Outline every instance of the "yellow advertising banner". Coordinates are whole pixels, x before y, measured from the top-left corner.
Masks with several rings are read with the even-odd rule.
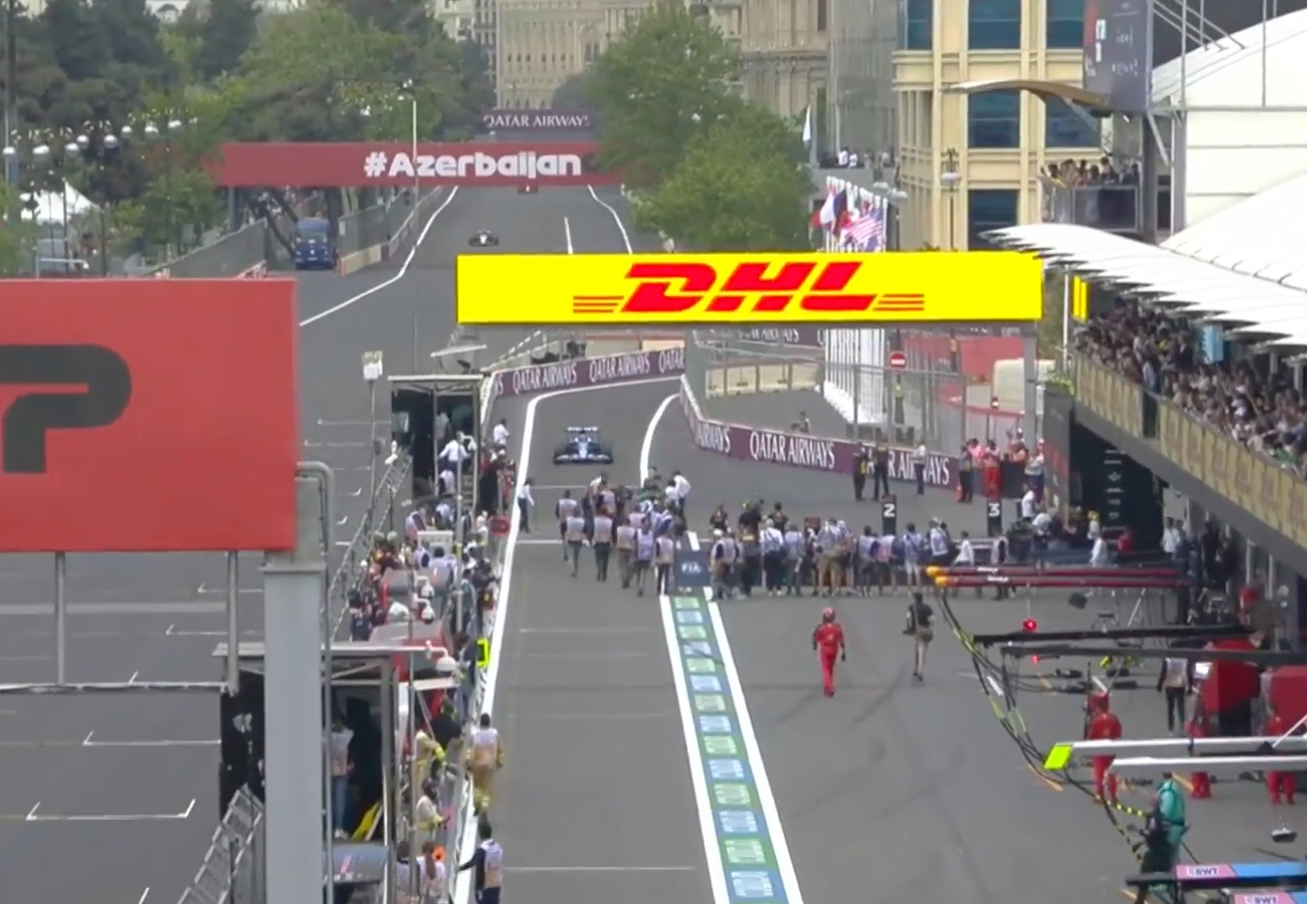
[[[457,311],[459,324],[530,326],[570,324],[599,324],[610,326],[729,324],[757,326],[780,323],[869,324],[915,322],[1034,322],[1042,318],[1042,263],[1034,256],[1018,252],[985,251],[981,252],[902,252],[873,254],[515,255],[486,254],[460,255],[457,261]]]
[[[1159,406],[1158,434],[1161,453],[1235,505],[1242,508],[1303,548],[1307,548],[1307,482],[1295,472],[1189,416],[1174,406],[1162,402]]]
[[[1074,355],[1073,359],[1075,364],[1076,404],[1084,406],[1113,425],[1135,436],[1143,436],[1143,399],[1141,387],[1116,373],[1081,355]]]

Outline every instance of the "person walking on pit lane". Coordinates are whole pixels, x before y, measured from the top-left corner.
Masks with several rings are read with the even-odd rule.
[[[520,532],[524,534],[530,534],[531,515],[535,506],[532,490],[534,477],[526,477],[521,486],[517,491],[517,502],[520,518]]]
[[[609,567],[613,538],[613,522],[606,508],[600,507],[596,511],[592,527],[592,542],[596,567],[596,580],[605,583],[608,579]]]
[[[566,490],[556,504],[556,515],[559,525],[559,535],[562,542],[564,562],[569,558],[567,533],[568,523],[571,518],[579,513],[580,507],[578,501],[571,496],[571,490]]]
[[[924,497],[926,490],[925,474],[928,462],[928,451],[925,444],[921,443],[911,452],[911,461],[916,488],[916,494]]]
[[[492,801],[495,776],[504,763],[503,745],[498,730],[492,727],[490,714],[484,713],[479,716],[478,726],[472,733],[465,757],[467,768],[472,780],[474,809],[479,814],[487,811]]]
[[[872,451],[872,495],[874,500],[879,501],[882,495],[890,495],[888,480],[890,457],[889,449],[882,445],[875,445]]]
[[[655,591],[657,595],[666,595],[671,593],[672,585],[672,574],[675,557],[675,541],[669,536],[664,534],[655,536],[656,554]]]
[[[637,592],[637,596],[644,596],[645,588],[649,573],[652,568],[658,545],[657,539],[648,528],[644,528],[635,536],[635,545],[633,553],[633,565]]]
[[[1122,726],[1120,720],[1110,709],[1110,696],[1104,692],[1097,692],[1089,695],[1086,701],[1086,705],[1089,717],[1086,733],[1086,740],[1119,740],[1122,736]],[[1116,804],[1118,797],[1118,780],[1116,775],[1108,772],[1115,758],[1110,755],[1097,755],[1092,757],[1095,791],[1096,797],[1100,800],[1109,800]]]
[[[615,533],[615,543],[617,555],[617,561],[622,589],[629,589],[634,572],[634,566],[633,555],[635,550],[637,534],[637,528],[628,522],[618,524]]]
[[[458,866],[458,871],[462,872],[470,869],[474,870],[474,893],[477,904],[500,904],[504,877],[504,853],[502,847],[494,840],[492,827],[488,820],[482,818],[478,824],[478,845],[471,859]]]
[[[812,636],[813,650],[818,652],[823,684],[823,692],[826,697],[833,697],[835,693],[835,669],[836,659],[846,660],[847,656],[843,628],[836,622],[833,608],[828,607],[823,610],[821,622],[814,631]]]
[[[868,475],[871,468],[871,460],[867,448],[863,446],[858,448],[854,456],[852,477],[855,501],[859,502],[864,501],[864,493]]]
[[[586,541],[586,519],[578,512],[574,510],[566,519],[563,524],[565,547],[565,559],[570,559],[572,567],[572,577],[576,578],[578,574],[580,552]]]
[[[914,666],[913,677],[919,682],[924,680],[924,665],[929,644],[933,639],[933,610],[924,600],[921,592],[913,592],[906,616],[906,625],[904,633],[914,639]]]
[[[1168,732],[1174,737],[1186,722],[1186,699],[1193,687],[1193,666],[1191,660],[1172,657],[1166,657],[1158,674],[1157,691],[1165,696],[1166,716]]]

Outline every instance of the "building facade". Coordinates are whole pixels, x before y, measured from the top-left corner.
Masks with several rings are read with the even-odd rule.
[[[901,246],[911,250],[929,245],[950,250],[985,247],[980,235],[988,229],[1040,221],[1041,190],[1038,178],[1044,166],[1070,160],[1098,163],[1103,141],[1099,122],[1057,98],[1022,89],[973,91],[976,87],[1004,83],[1081,85],[1084,0],[902,0],[893,65],[897,112],[897,179],[907,195],[900,212]],[[956,178],[941,178],[952,170]]]
[[[894,67],[899,0],[831,0],[828,45],[829,72],[820,132],[828,148],[848,148],[873,159],[896,146],[897,106],[893,89]]]
[[[824,106],[829,75],[828,48],[831,3],[835,0],[741,0],[739,23],[740,48],[744,63],[743,88],[745,96],[783,116],[797,118],[803,116],[810,106]]]

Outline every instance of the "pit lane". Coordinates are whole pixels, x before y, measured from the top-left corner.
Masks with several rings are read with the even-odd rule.
[[[907,597],[899,595],[835,600],[848,637],[849,659],[837,674],[840,688],[835,700],[823,700],[809,636],[827,600],[758,597],[721,604],[723,615],[801,887],[810,900],[853,900],[871,886],[882,900],[1057,900],[1089,904],[1120,900],[1122,878],[1135,862],[1100,810],[1073,791],[1056,791],[1030,771],[983,697],[966,651],[941,629],[931,650],[924,685],[911,682],[910,646],[901,635]],[[698,449],[675,406],[658,427],[650,457],[661,469],[681,468],[693,485],[690,526],[700,526],[718,500],[733,510],[752,496],[783,502],[792,517],[815,515],[843,518],[856,531],[864,524],[880,525],[878,507],[853,502],[851,478],[762,464],[743,465]],[[954,531],[983,536],[981,506],[960,507],[948,491],[930,490],[920,498],[909,485],[898,484],[900,529],[941,516]],[[1046,742],[1080,734],[1079,699],[1048,694],[1021,699],[1021,712]],[[998,602],[960,595],[954,610],[971,631],[1017,630],[1028,612],[1024,600]],[[1085,618],[1057,599],[1040,597],[1029,610],[1043,628],[1084,627]]]

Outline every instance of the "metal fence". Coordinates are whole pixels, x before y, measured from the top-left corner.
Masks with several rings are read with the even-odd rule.
[[[264,806],[249,789],[243,787],[237,792],[213,835],[211,844],[192,883],[181,896],[178,904],[266,904],[265,846],[264,841]]]
[[[760,341],[760,337],[717,330],[692,332],[686,350],[686,374],[697,397],[704,401],[734,395],[808,390],[817,393],[845,419],[845,436],[870,440],[893,437],[899,443],[925,443],[930,450],[952,455],[969,439],[1001,439],[1007,431],[1020,427],[1022,413],[995,405],[989,385],[967,380],[946,353],[939,361],[923,354],[906,354],[908,367],[892,368],[890,349],[880,356],[881,366],[845,359],[826,335],[821,346],[809,346]]]
[[[182,894],[178,904],[266,904],[265,851],[263,847],[263,805],[248,789],[242,788],[233,798],[213,836],[213,840],[191,884]],[[366,513],[342,552],[339,564],[328,587],[324,605],[329,606],[335,637],[344,638],[348,595],[365,577],[373,536],[378,531],[391,532],[402,522],[403,490],[409,474],[410,460],[401,455],[381,476]],[[446,796],[457,804],[457,792],[449,791]]]

